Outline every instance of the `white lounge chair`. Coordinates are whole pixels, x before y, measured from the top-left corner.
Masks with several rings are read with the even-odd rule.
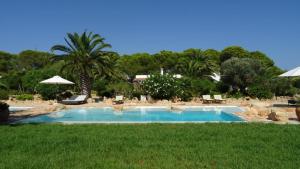
[[[147,101],[147,97],[144,95],[140,95],[140,101],[142,102],[146,102]]]
[[[114,101],[116,104],[120,104],[124,103],[124,96],[123,95],[120,95],[116,96],[116,97]]]
[[[87,99],[87,95],[75,95],[65,100],[60,101],[64,104],[81,104],[86,103]]]
[[[214,95],[214,98],[215,102],[219,103],[226,102],[226,99],[223,99],[221,95]]]
[[[213,99],[211,99],[210,95],[202,95],[203,103],[212,103]]]

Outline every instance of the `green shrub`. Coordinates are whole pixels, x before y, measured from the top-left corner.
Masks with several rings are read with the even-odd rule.
[[[59,91],[59,87],[55,85],[42,84],[38,84],[40,85],[37,85],[36,89],[37,93],[39,93],[42,97],[43,100],[51,100],[56,99],[58,93],[60,93]]]
[[[199,96],[209,94],[216,89],[216,84],[210,80],[206,79],[193,79],[191,82],[191,89],[193,93],[194,96]]]
[[[182,100],[180,101],[190,101],[192,99],[193,95],[193,93],[191,89],[191,80],[187,78],[181,78],[183,79],[178,79],[177,82],[178,87],[176,92],[176,96]]]
[[[18,100],[33,100],[34,98],[32,94],[20,94],[22,95],[17,95],[16,98]]]
[[[112,89],[108,89],[107,87],[108,85],[108,81],[101,79],[96,80],[93,84],[93,90],[95,90],[98,96],[107,97],[112,97],[114,95],[114,91]]]
[[[270,89],[270,88],[267,87],[262,85],[257,85],[249,87],[249,89],[247,91],[250,97],[255,97],[261,100],[262,99],[271,99],[273,98],[273,94]]]
[[[121,82],[115,82],[107,85],[106,91],[109,91],[113,93],[113,95],[123,95],[129,98],[133,97],[132,96],[133,86],[127,82],[119,81]]]
[[[244,97],[243,93],[239,92],[241,91],[232,90],[234,91],[230,91],[228,94],[229,97],[237,99]]]
[[[272,92],[275,93],[275,96],[291,96],[295,95],[297,91],[296,88],[293,87],[292,82],[290,79],[286,78],[278,78],[271,80],[271,84],[270,82]]]
[[[176,78],[175,78],[171,75],[162,75],[156,74],[158,75],[152,75],[148,78],[142,83],[144,92],[147,94],[149,94],[152,98],[157,99],[169,99],[167,100],[174,98],[178,93],[179,88],[178,83]]]
[[[0,90],[0,100],[8,100],[9,99],[9,95],[7,90]]]
[[[300,89],[300,78],[296,78],[294,81],[293,85],[295,85],[293,86],[299,89]]]

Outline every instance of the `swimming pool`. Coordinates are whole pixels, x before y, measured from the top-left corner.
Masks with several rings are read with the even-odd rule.
[[[166,107],[143,107],[125,108],[121,111],[115,111],[112,107],[96,108],[90,108],[70,109],[30,118],[24,119],[19,122],[26,123],[36,123],[51,122],[74,123],[173,123],[196,122],[240,122],[244,120],[232,113],[236,112],[240,112],[244,111],[241,108],[232,106],[224,107],[201,107],[197,106],[191,107],[186,107],[181,107],[170,108]]]

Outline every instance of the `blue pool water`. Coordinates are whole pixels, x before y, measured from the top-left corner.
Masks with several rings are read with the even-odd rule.
[[[211,121],[218,122],[234,122],[243,121],[242,119],[231,113],[235,112],[239,112],[244,111],[237,107],[227,107],[219,108],[213,107],[209,108],[197,107],[188,107],[183,109],[185,110],[179,109],[173,110],[166,108],[132,108],[126,109],[122,111],[114,111],[114,109],[109,107],[104,108],[93,108],[71,109],[66,110],[58,112],[54,112],[50,114],[24,119],[19,122],[30,123],[57,122],[72,123],[128,123],[161,122],[207,122]]]

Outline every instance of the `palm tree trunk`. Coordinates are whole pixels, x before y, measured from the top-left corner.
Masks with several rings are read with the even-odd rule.
[[[91,81],[89,76],[87,75],[89,74],[81,73],[80,76],[80,82],[81,94],[84,95],[88,95],[86,96],[91,97]]]

